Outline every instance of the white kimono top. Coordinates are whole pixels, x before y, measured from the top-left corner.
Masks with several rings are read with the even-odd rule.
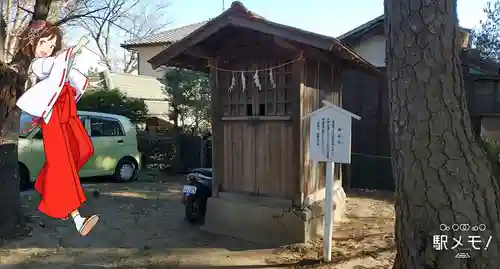
[[[40,58],[35,59],[31,65],[32,72],[40,81],[25,91],[25,92],[18,100],[16,104],[19,108],[30,115],[42,118],[46,124],[50,121],[53,106],[60,94],[65,82],[69,82],[76,90],[77,93],[75,97],[77,103],[86,89],[88,84],[88,79],[79,71],[70,66],[72,61],[71,57],[72,47],[62,51],[54,57]]]

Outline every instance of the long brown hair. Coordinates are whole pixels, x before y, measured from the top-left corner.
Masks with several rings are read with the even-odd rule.
[[[41,38],[56,38],[54,49],[51,56],[54,56],[57,52],[61,50],[62,44],[62,32],[59,27],[50,22],[42,20],[38,20],[30,23],[21,33],[18,37],[19,39],[19,48],[12,61],[12,64],[17,66],[20,71],[26,71],[29,66],[31,62],[35,57],[36,46]]]
[[[36,47],[40,39],[45,38],[56,38],[55,46],[53,52],[50,56],[54,56],[57,52],[61,50],[62,42],[62,33],[58,26],[55,26],[54,24],[47,21],[34,21],[23,31],[19,37],[19,49],[21,53],[27,56],[34,58],[35,54]]]

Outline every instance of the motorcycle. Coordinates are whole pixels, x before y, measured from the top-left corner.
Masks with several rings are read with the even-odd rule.
[[[187,184],[183,186],[183,196],[182,201],[185,207],[185,218],[189,223],[194,224],[203,224],[204,222],[206,211],[207,201],[212,195],[212,168],[198,168],[192,170],[192,172],[187,175]]]

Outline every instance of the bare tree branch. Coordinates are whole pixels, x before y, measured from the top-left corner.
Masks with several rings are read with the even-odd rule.
[[[110,61],[108,57],[109,51],[109,38],[108,38],[110,30],[109,26],[111,21],[115,20],[116,13],[123,7],[125,0],[108,0],[105,7],[106,8],[104,13],[99,15],[103,17],[96,17],[94,16],[88,17],[88,22],[84,20],[83,24],[88,31],[91,35],[101,55],[101,60],[110,71],[112,66]],[[93,28],[93,31],[89,30]]]
[[[18,40],[17,35],[31,20],[48,19],[55,21],[56,26],[77,27],[85,29],[93,39],[102,63],[109,69],[116,69],[119,64],[120,71],[129,72],[137,68],[137,56],[135,52],[125,51],[122,58],[114,48],[118,48],[120,41],[147,36],[164,28],[169,23],[162,18],[169,4],[164,2],[159,5],[151,5],[149,1],[133,0],[8,0],[3,2],[3,19],[2,24],[6,26],[1,29],[0,46],[4,49],[0,53],[4,63],[17,51]]]
[[[94,41],[101,59],[103,65],[109,70],[118,69],[124,72],[130,72],[137,68],[137,56],[134,52],[126,51],[120,56],[116,54],[116,50],[111,49],[118,46],[117,40],[126,40],[145,36],[156,32],[164,28],[168,23],[160,18],[165,12],[168,3],[164,3],[154,6],[147,6],[150,2],[135,0],[104,0],[101,4],[107,7],[104,11],[85,17],[81,19],[81,27],[88,32]]]
[[[29,10],[25,8],[18,4],[17,7],[17,8],[22,10],[31,14],[34,14],[34,11]]]
[[[75,14],[69,15],[58,21],[54,23],[54,24],[58,26],[63,24],[71,20],[74,20],[79,19],[83,17],[88,17],[88,16],[98,12],[106,9],[106,7],[102,7],[100,8],[80,14]]]
[[[31,19],[33,21],[40,20],[44,20],[46,19],[48,14],[49,14],[51,3],[52,5],[52,0],[36,0],[35,3],[33,13],[33,15]]]
[[[27,17],[24,15],[28,12],[26,12],[21,8],[22,6],[18,3],[16,11],[15,19],[12,23],[12,29],[21,29],[28,22],[23,22],[23,18]],[[15,52],[14,49],[16,46],[18,40],[12,37],[15,37],[11,34],[9,34],[5,42],[6,47],[7,57],[9,58],[13,56]]]

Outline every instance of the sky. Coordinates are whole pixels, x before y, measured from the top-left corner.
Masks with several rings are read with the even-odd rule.
[[[349,1],[343,0],[240,0],[248,9],[272,21],[325,35],[336,37],[370,20],[383,14],[383,0],[353,0]],[[213,18],[220,14],[224,5],[227,9],[233,1],[227,0],[170,0],[170,6],[166,16],[170,22],[167,28],[175,28]],[[473,28],[479,25],[480,21],[484,19],[483,9],[486,4],[487,0],[458,0],[458,15],[460,26],[467,28]],[[97,67],[97,56],[88,51],[83,51],[76,61],[76,65],[80,70],[85,72],[90,67]]]

